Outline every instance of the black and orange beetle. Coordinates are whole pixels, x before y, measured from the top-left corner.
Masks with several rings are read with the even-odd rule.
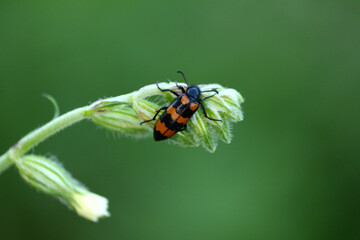
[[[159,90],[163,92],[165,91],[169,91],[178,97],[167,107],[163,107],[159,109],[152,119],[144,121],[140,124],[151,121],[155,120],[157,116],[162,110],[166,110],[160,117],[157,121],[154,127],[154,139],[157,141],[165,140],[171,137],[178,132],[183,131],[187,129],[187,123],[189,120],[197,110],[200,104],[206,118],[215,121],[221,121],[221,120],[208,117],[204,106],[202,103],[203,101],[216,95],[219,92],[215,89],[205,91],[201,91],[197,85],[190,85],[189,87],[185,74],[181,71],[176,71],[183,76],[187,86],[186,91],[182,86],[176,85],[179,90],[181,90],[182,94],[177,93],[177,92],[170,89],[161,89],[158,84],[158,81],[156,84]],[[215,92],[213,95],[205,97],[201,99],[201,92]]]

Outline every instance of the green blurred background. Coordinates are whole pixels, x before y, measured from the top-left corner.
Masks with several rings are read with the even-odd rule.
[[[76,124],[36,147],[33,152],[39,154],[54,154],[74,176],[94,191],[109,198],[112,217],[95,224],[81,218],[54,199],[37,192],[24,183],[14,167],[0,175],[0,240],[37,239],[152,239],[156,240],[211,239],[217,240],[258,239],[360,239],[360,179],[359,142],[360,20],[360,1],[335,0],[213,1],[22,1],[1,0],[0,5],[0,147],[1,154],[28,132],[52,119],[53,110],[49,102],[40,95],[45,92],[52,95],[58,100],[62,113],[87,104],[100,98],[121,95],[157,81],[182,80],[176,71],[180,69],[185,71],[191,83],[216,83],[237,89],[246,99],[244,106],[245,120],[235,125],[233,130],[234,138],[230,145],[221,143],[213,155],[200,148],[184,148],[151,139],[130,140],[107,131],[87,121]]]

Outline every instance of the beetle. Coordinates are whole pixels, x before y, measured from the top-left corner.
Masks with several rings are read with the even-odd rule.
[[[181,71],[176,71],[183,76],[187,86],[186,91],[183,86],[179,86],[176,82],[176,87],[181,90],[182,94],[170,89],[161,89],[157,81],[156,86],[161,92],[169,91],[177,97],[169,106],[165,106],[158,110],[152,119],[144,121],[139,124],[141,124],[155,120],[157,116],[162,110],[166,110],[159,118],[156,123],[154,127],[154,137],[155,141],[159,141],[167,139],[171,137],[177,133],[183,131],[187,129],[187,123],[190,119],[195,113],[200,105],[203,111],[206,118],[213,121],[222,121],[222,120],[209,117],[206,112],[205,108],[202,102],[218,94],[218,90],[214,89],[203,91],[196,85],[190,85],[189,87],[185,74]],[[202,98],[200,94],[204,92],[214,92],[213,95]]]

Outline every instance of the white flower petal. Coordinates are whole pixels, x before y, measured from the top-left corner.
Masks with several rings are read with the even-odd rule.
[[[99,195],[90,192],[86,192],[82,194],[76,194],[73,196],[75,203],[73,206],[78,214],[83,217],[87,219],[92,221],[97,222],[99,218],[104,217],[108,217],[111,215],[108,211],[108,200],[105,198]]]

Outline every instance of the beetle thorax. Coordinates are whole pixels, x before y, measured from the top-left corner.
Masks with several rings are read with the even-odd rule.
[[[200,99],[201,92],[198,86],[189,86],[186,92],[187,95],[192,98],[197,100]]]

